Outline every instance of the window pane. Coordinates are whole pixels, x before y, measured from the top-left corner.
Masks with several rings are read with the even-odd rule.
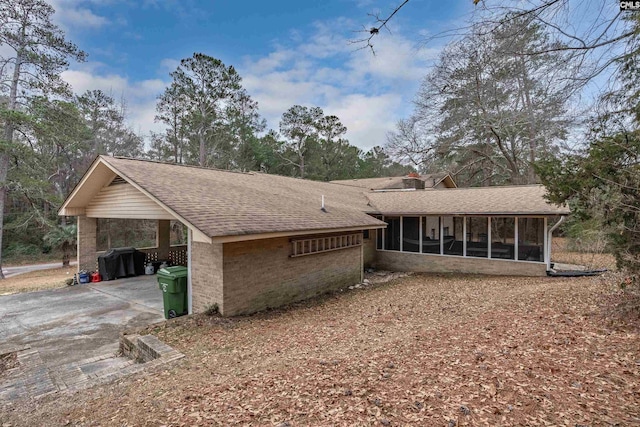
[[[491,220],[492,229],[491,230],[491,258],[510,259],[514,259],[514,245],[515,225],[515,221],[513,217],[498,218],[494,217]]]
[[[467,256],[478,257],[487,257],[488,243],[488,234],[487,223],[488,221],[486,217],[467,217]]]
[[[385,222],[388,224],[385,230],[384,243],[386,250],[391,250],[400,251],[400,217],[385,217]]]
[[[419,252],[419,217],[403,217],[402,221],[403,227],[403,243],[402,250],[406,252]]]
[[[440,254],[440,217],[431,216],[427,216],[422,218],[423,225],[422,226],[423,232],[422,253],[431,253]]]
[[[544,261],[544,253],[543,249],[544,241],[544,220],[541,218],[518,218],[518,260],[527,261]]]
[[[445,255],[457,255],[462,256],[463,252],[463,217],[458,217],[446,216],[442,217],[443,227],[443,250]]]

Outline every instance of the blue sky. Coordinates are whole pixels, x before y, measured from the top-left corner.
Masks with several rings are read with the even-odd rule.
[[[156,98],[170,82],[170,73],[181,59],[200,51],[236,67],[243,79],[243,85],[259,104],[260,111],[271,128],[277,129],[279,118],[286,109],[295,104],[322,107],[326,114],[336,114],[348,128],[347,136],[352,143],[364,149],[384,144],[387,132],[393,130],[396,121],[409,115],[412,109],[411,101],[432,59],[437,55],[443,41],[424,44],[425,37],[457,27],[473,10],[473,0],[411,0],[390,24],[392,34],[384,33],[375,40],[376,57],[367,50],[359,50],[348,41],[359,36],[354,31],[371,24],[370,12],[389,13],[400,1],[370,0],[279,1],[113,0],[49,0],[56,10],[55,21],[65,30],[67,37],[89,54],[88,62],[73,65],[63,75],[78,94],[90,89],[100,89],[127,100],[130,126],[144,134],[163,129],[153,121]]]

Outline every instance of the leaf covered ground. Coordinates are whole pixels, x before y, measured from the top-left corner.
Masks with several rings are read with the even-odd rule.
[[[185,354],[186,358],[167,369],[154,370],[72,395],[55,395],[38,402],[25,402],[2,409],[2,422],[12,425],[111,425],[115,426],[202,425],[302,426],[314,425],[429,426],[465,426],[558,425],[563,426],[640,425],[640,338],[635,317],[624,324],[608,322],[607,312],[612,306],[612,288],[600,278],[527,278],[464,276],[414,275],[381,285],[339,293],[284,309],[241,318],[227,319],[202,315],[177,320],[150,331]]]
[[[42,290],[58,288],[68,286],[64,283],[67,279],[72,278],[77,269],[74,265],[70,267],[60,267],[51,269],[34,271],[17,275],[0,281],[0,296],[23,292],[30,292]]]

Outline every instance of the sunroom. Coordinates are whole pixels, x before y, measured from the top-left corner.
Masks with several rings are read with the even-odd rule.
[[[387,228],[377,233],[375,244],[375,259],[369,261],[377,267],[397,270],[435,272],[457,272],[524,275],[544,275],[550,268],[551,228],[568,212],[566,208],[552,205],[544,201],[544,189],[539,186],[522,187],[502,187],[472,188],[424,192],[424,196],[418,194],[396,193],[371,194],[372,205],[378,208],[381,214],[373,215],[387,223]],[[442,213],[446,208],[451,213]]]

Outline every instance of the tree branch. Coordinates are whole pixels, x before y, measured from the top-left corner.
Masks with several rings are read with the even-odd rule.
[[[389,28],[387,24],[396,14],[399,10],[403,8],[410,0],[405,0],[391,12],[392,13],[385,18],[380,18],[379,14],[368,14],[376,19],[376,25],[368,29],[365,28],[358,32],[369,33],[368,37],[364,37],[360,39],[354,40],[349,41],[350,44],[365,44],[356,50],[359,50],[369,48],[374,56],[375,54],[374,45],[373,47],[372,41],[375,36],[379,34],[380,30],[384,28],[390,32]]]

